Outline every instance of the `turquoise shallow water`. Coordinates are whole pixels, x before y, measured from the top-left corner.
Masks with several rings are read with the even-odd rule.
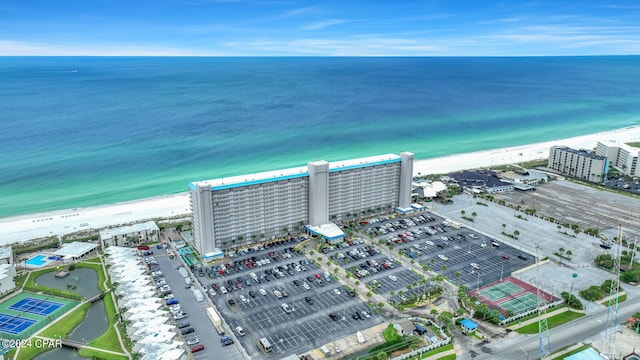
[[[111,203],[186,191],[189,181],[303,165],[310,160],[334,160],[412,150],[419,159],[569,137],[640,124],[640,77],[640,56],[621,57],[463,58],[85,58],[74,57],[0,58],[0,216]]]

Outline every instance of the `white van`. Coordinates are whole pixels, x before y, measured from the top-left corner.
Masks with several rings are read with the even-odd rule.
[[[191,278],[187,277],[183,279],[185,280],[184,281],[186,285],[191,285],[192,283],[192,282]]]

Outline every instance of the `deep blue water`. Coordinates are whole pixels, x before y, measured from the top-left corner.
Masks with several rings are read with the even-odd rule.
[[[185,191],[189,181],[302,165],[311,160],[335,160],[393,152],[412,151],[422,158],[537,142],[591,133],[640,124],[640,56],[619,57],[421,58],[288,58],[0,57],[0,216],[116,202]]]

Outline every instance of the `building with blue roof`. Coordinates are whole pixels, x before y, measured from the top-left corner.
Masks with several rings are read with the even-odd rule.
[[[320,161],[309,162],[306,166],[189,183],[190,203],[192,210],[194,245],[201,254],[213,252],[215,248],[226,249],[251,244],[305,230],[309,233],[331,240],[339,240],[345,236],[335,223],[392,211],[408,212],[413,211],[411,204],[411,186],[414,153],[403,152],[399,155],[389,154],[334,162]]]
[[[472,333],[476,331],[478,327],[478,324],[473,321],[469,319],[463,319],[460,323],[462,331],[467,334],[468,334]]]

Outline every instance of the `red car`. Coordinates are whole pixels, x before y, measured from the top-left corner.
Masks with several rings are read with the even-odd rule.
[[[503,254],[502,257],[503,259],[508,260],[509,258],[509,256],[505,254]]]
[[[200,345],[195,346],[191,348],[191,352],[193,353],[198,352],[204,350],[204,345],[200,344]]]
[[[149,246],[143,245],[141,245],[136,248],[139,250],[148,250],[150,249]]]
[[[320,274],[316,273],[315,276],[317,279],[321,279],[321,278]]]

